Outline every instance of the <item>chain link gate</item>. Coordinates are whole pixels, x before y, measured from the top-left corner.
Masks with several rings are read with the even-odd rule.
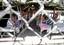
[[[40,9],[34,14],[35,15],[31,17],[29,21],[26,20],[22,17],[21,16],[20,13],[16,12],[18,11],[13,10],[11,4],[8,4],[10,3],[6,0],[3,0],[3,4],[4,2],[7,6],[7,8],[2,12],[4,12],[3,16],[1,12],[0,14],[0,20],[6,13],[7,15],[7,11],[10,11],[14,13],[19,17],[21,17],[22,18],[20,19],[24,21],[26,25],[25,29],[23,29],[20,33],[19,35],[18,33],[18,36],[22,34],[22,33],[28,29],[35,33],[41,40],[42,42],[42,38],[46,37],[50,34],[51,34],[54,29],[58,27],[56,27],[57,25],[56,26],[57,22],[56,22],[48,15],[47,14],[47,13],[44,9],[44,2],[45,4],[44,0],[42,3],[40,0],[37,0],[38,4],[40,5]],[[49,33],[48,33],[42,37],[35,31],[34,30],[34,29],[29,26],[29,24],[32,20],[33,22],[33,18],[34,19],[39,15],[37,14],[41,13],[43,14],[41,15],[46,14],[47,17],[53,22],[54,22],[54,26],[53,29],[51,29]],[[16,41],[17,36],[16,38],[15,36],[14,41]],[[60,31],[59,32],[63,35]],[[14,45],[16,43],[12,44]]]

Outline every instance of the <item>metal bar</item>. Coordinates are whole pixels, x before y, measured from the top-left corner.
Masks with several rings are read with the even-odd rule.
[[[4,15],[5,17],[5,13],[6,15],[11,8],[11,5],[6,1],[8,0],[3,0],[3,4],[4,2],[8,7],[4,10],[0,12],[0,20]]]
[[[29,27],[29,25],[27,21],[22,17],[21,16],[21,21],[22,19],[25,23],[27,27],[28,29]],[[30,28],[30,30],[34,32],[38,37],[40,37],[42,36],[38,36],[40,35],[34,31]],[[11,11],[13,12],[17,15],[19,16],[20,14],[13,10]],[[33,17],[36,17],[37,15],[36,13],[36,16]],[[40,9],[39,13],[41,11]],[[34,18],[32,18],[33,21]],[[31,21],[32,20],[29,21],[30,23]],[[26,29],[26,28],[25,27],[25,29]],[[22,30],[22,32],[23,32],[23,31]]]

